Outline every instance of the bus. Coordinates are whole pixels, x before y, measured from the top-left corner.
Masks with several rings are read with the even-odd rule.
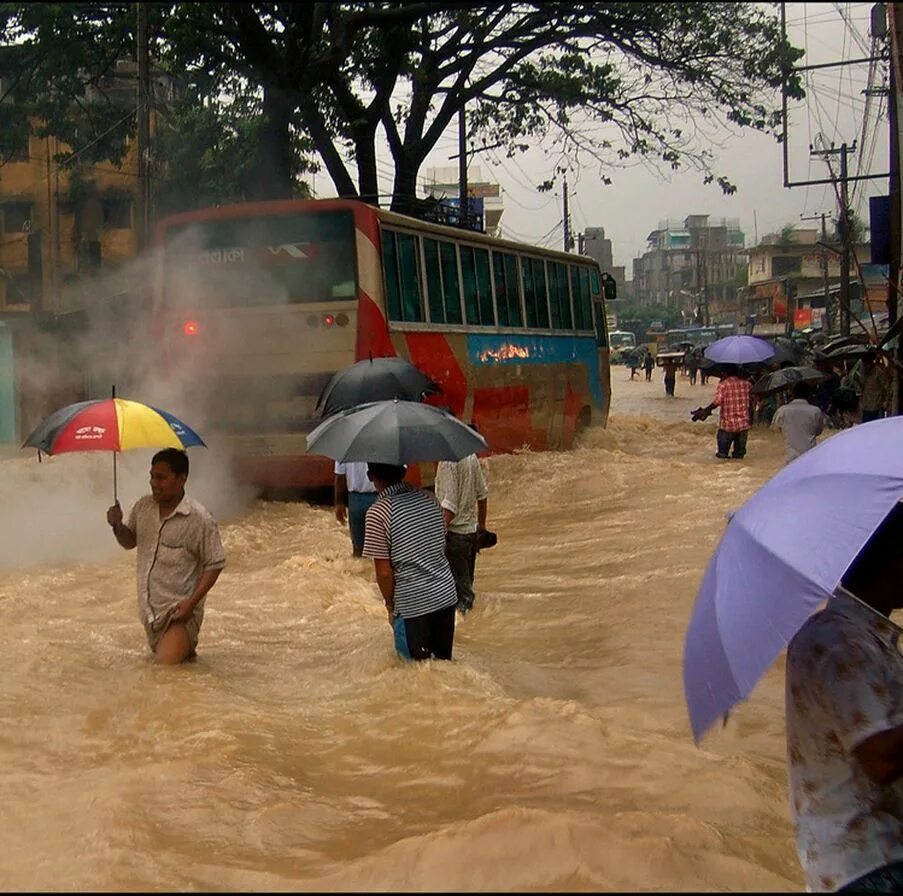
[[[635,334],[630,331],[615,330],[609,330],[608,334],[610,353],[610,359],[611,363],[623,363],[624,359],[629,352],[636,348],[636,341]]]
[[[601,270],[592,258],[535,247],[397,214],[355,200],[287,200],[229,205],[173,215],[159,221],[155,233],[156,263],[152,307],[153,330],[170,386],[193,398],[194,421],[227,441],[238,478],[264,489],[330,485],[332,462],[306,453],[306,434],[319,422],[314,409],[320,392],[334,373],[368,357],[403,356],[438,383],[441,393],[428,399],[478,427],[494,452],[569,448],[581,428],[607,422],[610,398],[609,354]]]

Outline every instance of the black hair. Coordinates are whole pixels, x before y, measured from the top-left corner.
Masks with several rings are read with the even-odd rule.
[[[407,467],[389,464],[368,462],[368,471],[372,476],[389,485],[400,482],[404,479]]]
[[[875,579],[876,570],[891,557],[896,556],[903,533],[903,505],[897,502],[862,548],[844,574],[841,581],[843,586],[858,596],[861,596],[860,591],[865,591]]]
[[[169,465],[174,474],[188,476],[189,472],[189,461],[187,453],[184,450],[170,447],[158,451],[152,458],[152,465],[161,462]]]
[[[798,382],[793,385],[792,392],[793,397],[796,398],[808,399],[812,393],[812,389],[809,383],[802,382]]]

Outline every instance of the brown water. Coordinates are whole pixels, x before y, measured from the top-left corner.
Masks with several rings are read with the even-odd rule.
[[[208,457],[197,454],[189,489],[219,514],[229,565],[210,597],[197,663],[173,669],[151,665],[135,611],[134,555],[117,550],[103,520],[110,489],[108,459],[69,455],[38,464],[29,456],[0,463],[0,617],[3,635],[0,755],[0,886],[8,889],[95,890],[782,890],[802,888],[788,821],[780,662],[725,727],[693,746],[682,693],[681,658],[684,632],[703,568],[723,529],[726,510],[737,506],[783,462],[780,436],[754,428],[744,463],[714,459],[714,420],[691,425],[688,410],[707,401],[713,390],[678,378],[676,399],[616,368],[611,423],[573,452],[507,455],[490,459],[490,523],[500,543],[478,559],[476,608],[457,628],[455,662],[409,666],[397,661],[369,562],[352,559],[347,536],[326,506],[257,502],[241,510],[241,496],[226,495]],[[145,490],[147,457],[123,461],[119,493],[127,506]]]

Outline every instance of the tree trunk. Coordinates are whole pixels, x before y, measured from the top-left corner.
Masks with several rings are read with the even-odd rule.
[[[419,203],[416,194],[416,182],[422,160],[409,155],[400,159],[396,158],[395,162],[396,166],[392,200],[390,209],[403,214],[411,214]]]
[[[361,133],[356,133],[354,138],[355,150],[355,156],[358,172],[358,181],[359,195],[362,201],[378,207],[380,203],[378,175],[376,161],[375,136],[375,126],[366,126]]]
[[[264,89],[262,121],[258,136],[257,163],[251,173],[248,188],[249,197],[253,200],[290,199],[294,194],[293,167],[290,127],[295,105],[285,92],[268,84]]]

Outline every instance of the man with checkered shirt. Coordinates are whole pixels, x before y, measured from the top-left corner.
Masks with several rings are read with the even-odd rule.
[[[691,414],[694,421],[706,419],[716,407],[719,408],[719,427],[716,434],[717,448],[716,457],[720,459],[732,458],[741,459],[745,456],[750,425],[750,404],[751,388],[749,380],[742,374],[739,368],[732,368],[723,374],[711,403],[705,407],[696,410]]]

